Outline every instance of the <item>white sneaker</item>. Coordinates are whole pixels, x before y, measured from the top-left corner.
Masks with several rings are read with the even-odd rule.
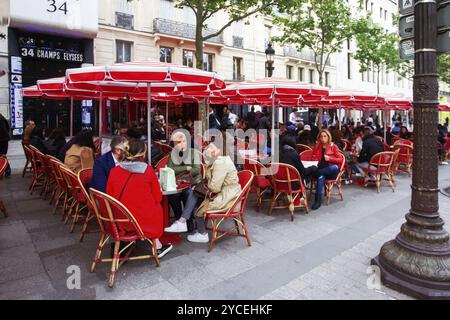
[[[198,243],[208,243],[209,241],[209,235],[207,234],[203,234],[196,232],[198,233],[196,233],[192,235],[188,235],[187,240],[191,242]]]
[[[364,176],[360,173],[355,173],[354,176],[358,177],[362,177]]]
[[[442,160],[441,165],[447,165],[450,164],[446,161],[443,161]]]
[[[164,229],[165,232],[170,233],[183,233],[188,231],[187,225],[186,221],[185,223],[183,223],[179,221],[175,221],[171,226]]]

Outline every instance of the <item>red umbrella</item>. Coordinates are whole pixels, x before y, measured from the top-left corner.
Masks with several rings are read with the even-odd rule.
[[[100,92],[102,102],[103,92],[119,92],[122,94],[128,94],[133,98],[139,98],[146,97],[148,108],[148,139],[151,140],[151,100],[155,93],[168,93],[177,95],[180,92],[207,92],[225,88],[225,83],[223,78],[216,73],[155,61],[148,61],[146,62],[138,62],[80,68],[78,69],[68,69],[66,72],[66,85],[68,89],[73,89],[95,91]],[[149,147],[149,159],[151,155],[151,151]]]

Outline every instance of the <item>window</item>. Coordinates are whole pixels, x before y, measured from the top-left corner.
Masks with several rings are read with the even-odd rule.
[[[384,20],[387,21],[387,10],[384,10]]]
[[[351,44],[350,39],[347,39],[347,50],[351,50]]]
[[[243,59],[239,57],[233,57],[233,80],[238,81],[243,80],[242,71],[242,61]]]
[[[352,67],[351,69],[352,61],[352,55],[351,53],[347,53],[347,75],[348,79],[352,79]]]
[[[298,80],[301,82],[305,81],[304,80],[304,68],[298,68]]]
[[[183,50],[183,65],[186,66],[190,67],[194,67],[194,52],[189,50]]]
[[[329,72],[325,72],[325,85],[326,87],[330,87],[329,80]]]
[[[205,53],[203,55],[203,70],[212,72],[213,70],[213,59],[214,55],[213,54]]]
[[[315,70],[311,69],[309,71],[309,81],[312,85],[313,84],[315,80],[314,77],[314,71]]]
[[[374,3],[372,2],[371,1],[370,11],[373,15],[374,9]]]
[[[116,41],[116,62],[121,63],[126,62],[130,62],[131,60],[132,43],[123,41]]]
[[[171,63],[172,63],[172,60],[173,48],[164,47],[160,47],[160,62]]]
[[[292,79],[292,76],[293,66],[288,66],[290,65],[286,66],[286,78],[288,79]]]
[[[390,74],[388,70],[386,70],[386,85],[389,85],[390,83],[389,78]]]
[[[364,82],[365,80],[365,73],[363,72],[361,72],[361,81]]]
[[[384,8],[380,7],[380,21],[383,17],[383,9]]]
[[[272,27],[267,25],[265,26],[264,43],[264,50],[269,46],[267,45],[271,42],[272,32]]]
[[[365,2],[365,9],[367,12],[369,7],[368,6],[369,1],[367,0]]]

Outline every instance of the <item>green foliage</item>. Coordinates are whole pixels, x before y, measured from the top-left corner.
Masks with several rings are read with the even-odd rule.
[[[440,54],[438,57],[438,71],[440,79],[440,80],[449,85],[450,85],[450,53],[445,53],[447,54]]]
[[[274,22],[282,28],[283,35],[279,37],[274,37],[273,40],[282,44],[290,44],[295,46],[297,50],[301,51],[304,47],[311,49],[315,57],[315,67],[319,74],[320,84],[322,84],[326,64],[331,54],[335,53],[341,50],[342,43],[352,36],[352,21],[350,15],[350,11],[344,0],[293,0],[286,1],[280,6],[280,14],[274,14]]]
[[[188,7],[196,14],[198,27],[205,29],[207,28],[207,20],[211,18],[215,13],[224,12],[228,13],[229,18],[216,33],[204,36],[202,36],[202,40],[205,41],[219,35],[234,22],[243,20],[256,13],[265,14],[269,14],[271,11],[271,7],[278,3],[276,0],[197,0],[179,0],[175,3],[177,8],[181,8]]]
[[[376,71],[378,74],[384,68],[388,70],[397,72],[404,77],[407,77],[411,71],[408,62],[400,59],[398,47],[400,39],[398,35],[394,33],[386,33],[384,29],[374,23],[368,18],[360,18],[353,23],[353,30],[357,44],[357,49],[353,57],[360,62],[360,72],[364,72],[370,70]]]

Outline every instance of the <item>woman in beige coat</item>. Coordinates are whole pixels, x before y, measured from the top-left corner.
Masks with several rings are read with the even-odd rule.
[[[91,132],[87,133],[81,133],[74,138],[74,143],[66,153],[65,158],[64,164],[72,171],[77,174],[80,170],[93,168],[95,159],[94,156],[94,152],[95,148],[93,140],[93,136]]]
[[[188,241],[192,242],[203,243],[209,242],[209,237],[205,227],[205,218],[206,212],[216,211],[223,212],[230,208],[234,202],[239,196],[242,190],[240,185],[236,167],[230,157],[227,155],[226,148],[222,148],[223,143],[212,142],[205,151],[208,164],[206,172],[207,186],[209,190],[209,194],[200,206],[196,213],[197,233],[188,236]]]

